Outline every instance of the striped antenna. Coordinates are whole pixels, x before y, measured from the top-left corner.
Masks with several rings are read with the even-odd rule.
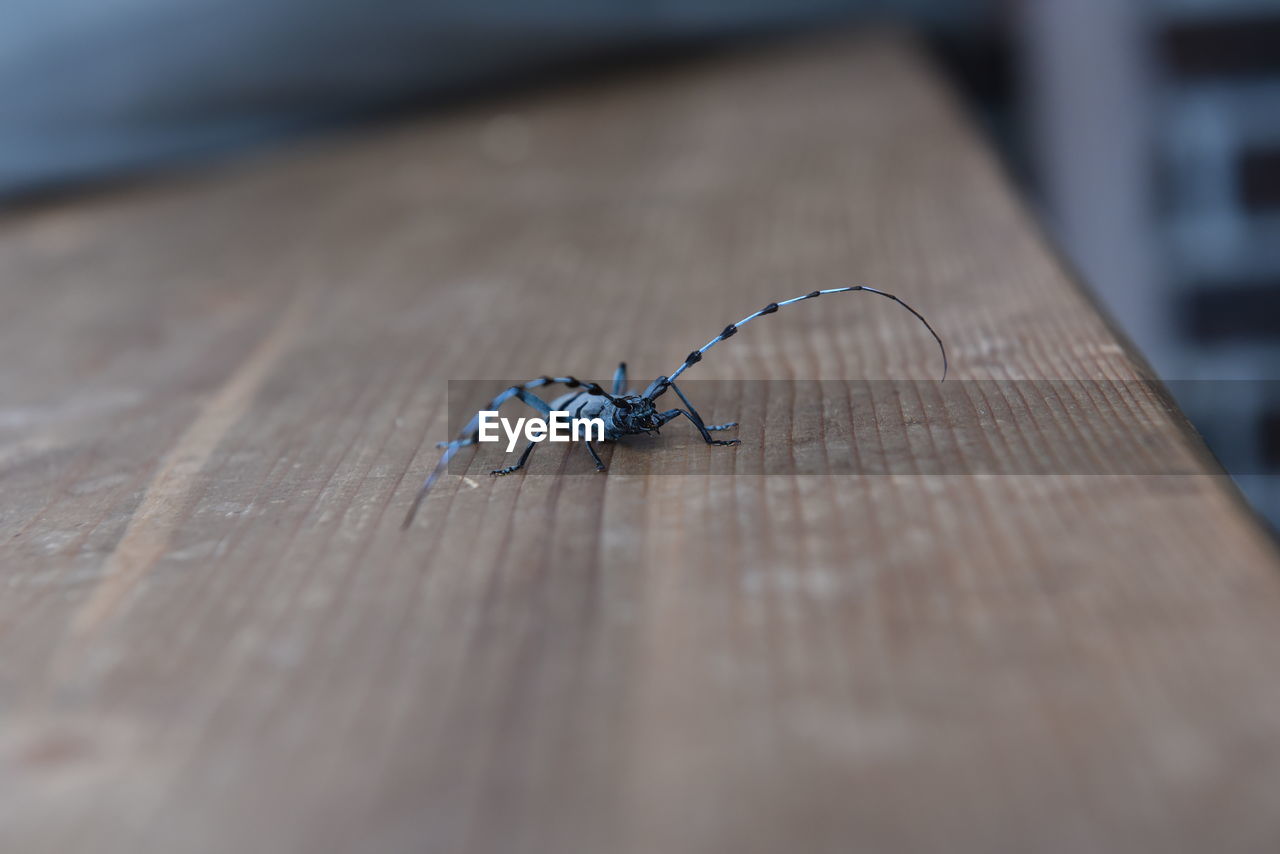
[[[656,380],[651,389],[659,393],[687,369],[701,360],[704,354],[716,344],[736,334],[740,327],[758,317],[777,312],[780,307],[830,294],[862,291],[878,295],[894,301],[906,309],[922,323],[937,342],[942,354],[943,363],[942,382],[947,377],[948,361],[945,347],[939,335],[922,315],[900,298],[892,294],[867,286],[858,285],[824,290],[817,290],[807,294],[780,302],[770,304],[734,324],[727,326],[721,333],[697,350],[690,353],[681,365],[660,384]],[[649,398],[657,395],[646,393]]]

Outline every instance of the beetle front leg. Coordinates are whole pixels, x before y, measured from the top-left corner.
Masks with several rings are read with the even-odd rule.
[[[711,429],[724,429],[728,426],[736,425],[717,425],[713,428],[707,427],[695,411],[688,411],[681,409],[673,409],[665,411],[659,415],[661,423],[665,424],[677,416],[683,415],[689,419],[698,430],[706,443],[713,445],[734,445],[742,443],[740,439],[723,440],[715,439],[709,434]]]
[[[688,411],[676,410],[676,412],[683,412],[695,425],[708,444],[725,445],[739,444],[740,440],[736,439],[730,440],[715,440],[710,437],[709,432],[724,430],[737,426],[737,422],[731,422],[726,424],[709,426],[705,424],[696,409],[678,386],[674,383],[670,383],[670,387],[686,405]]]

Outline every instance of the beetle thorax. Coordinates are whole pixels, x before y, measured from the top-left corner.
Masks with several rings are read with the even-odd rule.
[[[649,432],[659,427],[654,401],[639,394],[630,394],[612,397],[573,392],[553,400],[550,405],[553,410],[567,411],[572,418],[600,418],[606,423],[606,438],[615,439],[621,436]]]

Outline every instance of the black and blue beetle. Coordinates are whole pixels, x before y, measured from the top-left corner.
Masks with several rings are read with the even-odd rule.
[[[729,326],[698,350],[692,351],[671,375],[658,377],[642,392],[626,392],[626,364],[621,362],[614,376],[611,393],[594,383],[584,383],[571,376],[556,377],[544,376],[505,390],[490,402],[489,410],[496,410],[509,399],[518,398],[549,419],[553,411],[568,412],[571,418],[600,418],[605,424],[604,441],[612,441],[628,435],[656,433],[663,425],[682,415],[690,420],[708,445],[732,445],[740,443],[738,439],[716,439],[710,434],[737,426],[736,422],[719,425],[707,425],[692,404],[674,381],[717,343],[733,336],[741,326],[758,317],[776,312],[783,306],[829,294],[862,291],[878,295],[897,302],[924,324],[939,345],[943,361],[942,379],[945,380],[948,366],[946,350],[939,335],[922,315],[895,295],[871,287],[859,285],[816,291],[780,302],[773,303]],[[458,450],[478,441],[479,417],[477,413],[453,441],[438,444],[445,452],[421,487],[404,520],[403,528],[410,525],[423,499]],[[507,475],[523,467],[538,442],[530,441],[513,465],[491,471],[491,475]],[[553,384],[565,385],[571,390],[549,403],[533,393],[533,389]],[[670,389],[687,407],[659,410],[655,402]],[[607,468],[591,441],[583,441],[599,472]]]

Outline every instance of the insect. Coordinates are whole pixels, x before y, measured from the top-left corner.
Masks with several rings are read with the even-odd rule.
[[[573,418],[600,418],[605,424],[604,441],[612,441],[628,435],[657,434],[662,426],[682,415],[689,420],[708,445],[737,445],[740,439],[716,439],[710,434],[736,428],[737,422],[708,426],[674,380],[702,359],[705,353],[718,343],[734,336],[743,325],[759,317],[777,312],[783,306],[835,293],[866,292],[892,300],[902,306],[922,323],[937,342],[942,354],[944,382],[948,366],[946,350],[939,335],[922,315],[896,295],[867,286],[858,285],[811,292],[785,301],[772,303],[729,326],[700,348],[689,353],[679,367],[668,376],[659,376],[642,392],[627,392],[627,363],[621,363],[615,372],[611,391],[607,392],[596,383],[582,382],[571,376],[543,376],[507,389],[492,400],[488,410],[495,410],[512,398],[518,399],[549,419],[552,411],[568,411]],[[454,440],[437,444],[445,450],[436,466],[426,478],[404,520],[402,527],[409,527],[423,500],[457,451],[477,441],[480,417],[477,413]],[[489,472],[496,477],[519,471],[525,465],[537,442],[529,441],[514,464]],[[548,403],[531,390],[554,384],[565,385],[570,391]],[[658,409],[657,400],[669,390],[674,392],[686,408]],[[593,442],[583,441],[599,472],[607,470]]]

